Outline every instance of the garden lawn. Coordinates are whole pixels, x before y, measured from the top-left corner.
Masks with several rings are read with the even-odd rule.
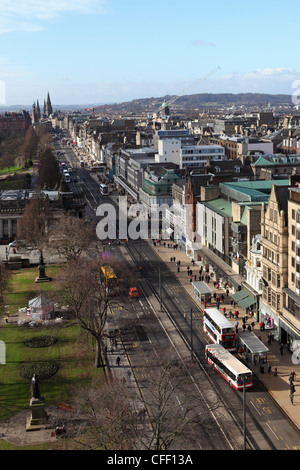
[[[72,387],[83,385],[94,379],[104,378],[103,370],[94,368],[94,353],[91,339],[74,321],[62,322],[49,327],[37,327],[33,328],[3,323],[0,328],[0,340],[4,341],[6,349],[6,364],[0,364],[0,420],[6,419],[24,409],[29,409],[29,402],[31,397],[30,388],[30,380],[22,378],[20,374],[20,367],[25,364],[37,362],[55,362],[59,367],[58,371],[51,377],[40,381],[40,391],[45,400],[47,406],[55,406],[62,402],[68,403]],[[51,290],[54,285],[50,282],[42,285],[33,283],[37,273],[37,268],[17,271],[13,275],[10,291],[5,297],[5,303],[9,305],[10,315],[20,308],[28,305],[28,297],[32,298],[40,294],[42,290]],[[34,337],[47,335],[53,336],[58,339],[55,344],[42,348],[32,348],[24,346],[25,341]],[[56,266],[46,268],[46,274],[54,278],[60,268]]]
[[[8,290],[4,295],[4,304],[9,306],[9,310],[10,314],[17,313],[19,308],[28,307],[28,301],[40,295],[41,293],[55,290],[56,287],[54,283],[57,276],[62,267],[59,265],[46,265],[46,274],[53,279],[53,281],[44,283],[34,283],[35,279],[38,275],[38,267],[30,268],[26,268],[15,271],[12,271],[11,283]]]

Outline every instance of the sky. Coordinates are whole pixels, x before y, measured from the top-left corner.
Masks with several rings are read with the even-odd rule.
[[[300,13],[297,0],[290,0],[285,4],[280,0],[271,0],[244,2],[240,0],[149,0],[14,0],[0,0],[0,105],[30,105],[38,99],[41,107],[49,91],[53,105],[66,104],[98,104],[128,101],[133,99],[197,93],[248,93],[293,94],[300,86],[300,65],[298,61],[298,43],[297,35]]]

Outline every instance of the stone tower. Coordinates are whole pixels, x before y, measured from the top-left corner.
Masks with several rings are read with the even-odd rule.
[[[50,98],[49,91],[47,95],[46,110],[46,114],[48,118],[53,112],[52,106]]]

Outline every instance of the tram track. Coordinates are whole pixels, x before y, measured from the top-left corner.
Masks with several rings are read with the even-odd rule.
[[[217,395],[220,402],[230,415],[231,421],[230,428],[238,429],[241,436],[243,433],[243,422],[242,415],[243,399],[240,393],[231,389],[224,391],[224,382],[219,380],[219,377],[212,379],[211,368],[206,364],[204,350],[207,343],[207,336],[198,328],[193,330],[193,356],[198,366],[209,385]],[[159,289],[161,289],[162,298],[170,296],[165,285],[166,280],[161,279],[161,287],[155,279],[158,278],[158,272],[152,263],[143,257],[142,266],[143,280],[161,305],[164,312],[168,317],[174,326],[188,348],[191,350],[191,333],[186,321],[182,314],[181,308],[174,298],[169,298],[167,303],[160,299]],[[252,411],[247,405],[247,435],[246,440],[248,448],[255,450],[261,449],[268,450],[275,450],[276,447],[259,422]],[[140,249],[135,244],[127,243],[126,248],[137,267],[140,265]],[[173,278],[173,281],[178,282],[173,273],[169,271],[168,281]],[[228,423],[226,423],[224,433],[228,434]],[[259,434],[259,439],[253,435],[254,434]],[[199,391],[203,392],[196,383]],[[146,243],[151,251],[151,247]]]

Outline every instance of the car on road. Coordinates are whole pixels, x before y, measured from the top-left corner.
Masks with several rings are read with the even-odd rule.
[[[131,287],[133,288],[130,288],[129,292],[129,296],[134,297],[139,297],[139,293],[137,288],[135,287]]]

